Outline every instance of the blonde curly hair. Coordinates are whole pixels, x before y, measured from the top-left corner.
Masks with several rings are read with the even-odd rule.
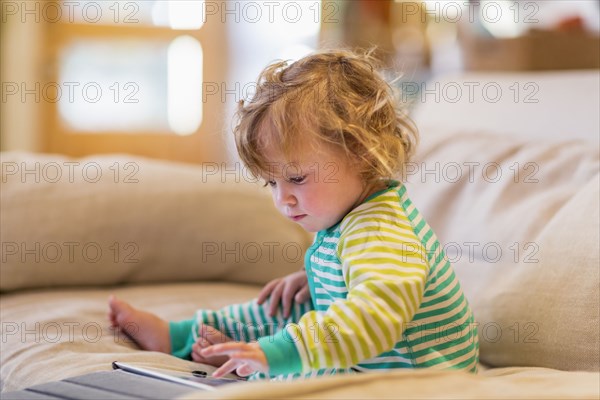
[[[307,139],[319,144],[328,143],[344,152],[367,184],[377,179],[405,178],[404,166],[413,153],[418,141],[417,129],[400,107],[395,91],[375,69],[376,62],[368,53],[360,55],[349,51],[337,50],[314,53],[290,64],[286,61],[273,63],[265,68],[260,74],[254,96],[248,101],[240,101],[237,113],[237,122],[234,132],[236,146],[241,159],[256,176],[263,175],[268,171],[268,162],[264,155],[265,147],[274,145],[289,160],[300,142]],[[270,135],[265,135],[265,124],[271,124]]]

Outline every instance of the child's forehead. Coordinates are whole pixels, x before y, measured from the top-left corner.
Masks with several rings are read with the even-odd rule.
[[[282,151],[263,154],[264,160],[264,171],[262,171],[262,176],[276,177],[296,175],[308,170],[310,166],[315,164],[316,160],[312,157],[295,152],[295,154],[290,157],[286,157]]]
[[[258,138],[258,150],[261,160],[261,175],[271,177],[290,176],[304,174],[310,170],[327,163],[338,162],[343,158],[343,151],[327,143],[316,134],[309,129],[288,134],[280,132],[271,119],[267,118],[262,124]]]
[[[279,137],[272,136],[262,140],[259,149],[263,160],[267,163],[281,165],[294,164],[301,165],[313,162],[330,155],[324,151],[323,146],[319,146],[314,139],[302,138],[289,138],[284,144]]]
[[[337,158],[330,153],[319,149],[312,149],[301,146],[292,148],[290,154],[286,155],[283,149],[269,149],[262,153],[263,163],[263,170],[261,174],[263,178],[273,178],[288,177],[308,174],[321,168],[325,165],[333,162],[337,162]]]

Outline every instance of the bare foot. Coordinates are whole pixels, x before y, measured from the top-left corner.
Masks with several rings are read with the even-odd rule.
[[[209,325],[200,324],[198,330],[198,340],[193,344],[191,356],[195,362],[202,363],[218,367],[224,364],[229,358],[228,356],[223,356],[205,357],[200,354],[201,350],[212,345],[231,341],[234,340],[226,336],[220,331]]]
[[[156,351],[170,354],[171,350],[169,330],[169,326],[168,322],[149,312],[136,309],[127,303],[111,295],[108,300],[109,306],[109,311],[108,316],[112,326],[116,328],[119,328],[138,344],[143,350]]]

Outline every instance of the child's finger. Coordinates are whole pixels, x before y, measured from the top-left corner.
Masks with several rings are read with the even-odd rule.
[[[216,344],[208,347],[201,350],[201,355],[205,357],[209,357],[217,355],[228,355],[235,351],[239,351],[241,343],[236,342],[232,343]]]
[[[202,348],[201,346],[200,346],[196,343],[195,342],[192,346],[192,350],[191,355],[193,361],[198,362],[202,362],[206,361],[206,358],[201,355],[200,352]]]
[[[276,315],[279,304],[281,300],[282,293],[285,285],[284,285],[282,281],[281,284],[278,284],[273,291],[270,297],[270,301],[269,314],[272,317]]]
[[[217,355],[211,356],[206,356],[202,354],[202,349],[212,346],[212,344],[203,338],[199,338],[192,346],[192,350],[191,354],[192,360],[196,362],[201,363],[207,364],[215,366],[220,366],[228,360],[229,356],[221,356]]]
[[[261,291],[258,296],[256,302],[257,300],[257,304],[262,305],[268,296],[271,290],[269,286],[270,285],[266,285]]]
[[[207,359],[200,354],[201,350],[205,347],[197,341],[197,342],[192,345],[192,350],[191,355],[193,360],[197,362],[201,362],[206,360]]]
[[[297,293],[295,297],[295,301],[298,303],[303,303],[309,299],[310,297],[310,293],[308,285],[306,285]]]
[[[283,310],[283,314],[284,318],[288,318],[290,314],[292,303],[293,301],[295,288],[289,286],[284,289],[282,299]]]
[[[275,280],[270,281],[261,291],[258,296],[257,301],[258,305],[262,305],[279,281],[279,279],[275,279]]]
[[[250,343],[238,342],[227,342],[225,343],[215,344],[201,350],[201,355],[207,357],[218,355],[224,355],[231,356],[236,353],[247,351],[251,351],[255,350],[254,346]]]
[[[237,375],[242,377],[246,377],[254,373],[255,371],[253,368],[246,364],[241,365],[243,366],[238,367],[236,371]]]
[[[258,361],[256,354],[252,351],[248,352],[234,353],[229,360],[215,371],[212,375],[215,378],[219,378],[235,371],[241,376],[247,376],[257,371],[265,372],[268,370],[262,361]]]
[[[201,324],[199,327],[199,336],[205,340],[206,340],[209,345],[222,343],[232,341],[232,339],[219,330],[209,325],[205,324]]]
[[[238,359],[230,359],[226,362],[220,367],[215,371],[213,372],[212,377],[217,378],[221,377],[225,375],[234,371],[243,364],[243,361],[242,361]]]

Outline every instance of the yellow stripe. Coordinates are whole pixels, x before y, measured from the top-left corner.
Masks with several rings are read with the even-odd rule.
[[[379,294],[381,298],[385,300],[386,304],[387,304],[397,313],[402,317],[403,321],[406,321],[410,319],[407,310],[401,305],[403,304],[398,304],[396,300],[391,298],[384,292],[379,289],[376,284],[372,283],[366,283],[365,286],[373,292]],[[406,304],[407,300],[400,294],[399,299]],[[394,286],[392,285],[385,285],[388,286]]]
[[[413,232],[411,227],[407,226],[404,230],[398,229],[393,229],[383,226],[368,226],[361,228],[352,230],[351,232],[347,232],[343,237],[347,238],[351,235],[354,235],[364,233],[366,234],[371,233],[376,233],[383,232],[393,234],[397,236],[405,237],[411,239],[416,240],[420,242],[420,240],[414,232]]]
[[[398,318],[395,318],[386,310],[376,302],[373,299],[370,295],[363,292],[358,291],[352,294],[360,297],[368,304],[372,307],[377,309],[379,312],[370,314],[384,336],[387,342],[383,344],[385,347],[389,347],[393,340],[389,333],[389,327],[387,323]],[[378,354],[384,351],[384,347],[377,346]],[[374,342],[377,343],[377,335],[372,339],[375,339]],[[362,341],[360,337],[358,341]],[[385,319],[381,317],[384,315]]]
[[[399,225],[405,229],[412,229],[410,221],[402,214],[395,212],[379,212],[376,214],[370,213],[362,215],[361,214],[350,217],[345,217],[344,221],[345,223],[344,228],[340,233],[343,235],[352,230],[354,230],[357,225],[365,223],[363,224],[390,226],[394,227]],[[390,218],[383,218],[382,215],[386,215]]]
[[[391,248],[387,246],[377,245],[372,244],[371,246],[366,246],[356,251],[350,252],[343,252],[340,258],[342,262],[349,260],[354,261],[359,261],[361,256],[379,252],[382,253],[391,253],[401,258],[400,260],[392,258],[394,264],[404,265],[411,264],[416,264],[408,262],[408,259],[416,259],[421,261],[421,264],[427,264],[427,255],[423,246],[411,247],[411,249],[403,249]],[[399,244],[410,244],[408,243],[399,241]],[[359,244],[352,246],[347,246],[350,247],[357,246]]]
[[[399,220],[404,222],[410,226],[410,221],[402,214],[394,210],[388,211],[377,211],[371,210],[353,214],[351,213],[344,217],[344,228],[342,233],[344,233],[356,225],[364,220],[368,222],[377,222],[381,223],[384,222],[387,224],[394,225],[394,220]],[[380,216],[385,215],[393,218],[393,222],[384,218],[379,218],[376,216]]]
[[[367,346],[367,343],[359,336],[357,336],[357,339],[361,344],[363,351],[367,358],[370,358],[376,355],[383,352],[386,344],[384,343],[379,343],[379,340],[372,340],[375,347],[377,354],[373,354]],[[369,305],[373,304],[373,300],[371,297],[360,292],[358,292],[354,295],[363,299]],[[357,305],[352,303],[347,306],[352,309],[354,313],[359,315],[365,312],[365,310],[363,310]],[[385,331],[386,331],[384,327],[382,327],[378,320],[377,315],[370,314],[373,319],[379,328],[385,339],[386,336]],[[365,329],[369,332],[369,338],[377,339],[377,335],[369,325],[365,325]],[[378,309],[382,308],[378,305],[376,305]],[[386,310],[381,310],[382,313]]]
[[[308,352],[313,355],[308,360],[312,359],[311,368],[318,368],[322,362],[320,358],[319,350],[319,346],[315,343],[314,338],[311,332],[307,329],[307,325],[310,323],[311,327],[317,324],[316,319],[317,312],[313,311],[306,314],[300,319],[300,323],[304,322],[304,326],[300,326],[303,336],[308,344]],[[329,364],[332,363],[331,356],[328,357],[328,353],[324,350],[325,362]],[[310,334],[305,334],[308,332]]]
[[[334,304],[331,308],[335,308],[334,312],[338,318],[342,319],[350,328],[354,332],[359,332],[361,331],[355,323],[338,307]],[[357,352],[353,342],[350,337],[345,338],[340,335],[340,336],[345,342],[348,346],[351,353],[350,356],[352,364],[344,364],[350,366],[355,364],[359,362]],[[353,310],[356,314],[360,316],[362,314],[354,309],[350,303],[345,304]],[[360,340],[358,340],[360,346],[363,351],[363,354],[368,354]],[[352,332],[351,334],[347,336],[353,336]]]
[[[371,244],[373,246],[380,245],[384,245],[381,248],[387,249],[388,252],[391,248],[385,245],[389,244],[395,244],[406,245],[411,251],[418,250],[422,253],[426,253],[426,249],[420,242],[414,242],[402,240],[391,236],[383,235],[375,235],[371,234],[351,239],[346,239],[344,242],[345,247],[344,250],[358,245],[367,245]],[[395,252],[404,250],[392,247],[391,249]]]
[[[368,282],[379,281],[383,281],[392,282],[398,285],[402,285],[405,281],[409,281],[416,278],[417,279],[425,280],[427,275],[420,276],[416,274],[407,274],[401,277],[381,274],[371,271],[367,271],[360,273],[353,273],[350,277],[350,282],[352,285],[350,289],[353,289],[361,284],[364,284]]]

